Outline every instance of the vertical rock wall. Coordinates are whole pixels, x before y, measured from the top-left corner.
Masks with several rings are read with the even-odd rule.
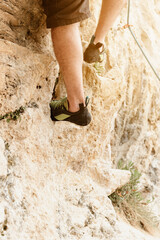
[[[89,126],[82,128],[69,123],[60,122],[54,123],[50,120],[48,104],[50,100],[55,79],[58,72],[58,67],[54,56],[49,32],[45,27],[45,18],[41,5],[41,1],[19,1],[9,0],[0,2],[0,115],[15,111],[21,107],[24,111],[19,120],[6,122],[6,119],[0,120],[0,239],[15,240],[37,240],[79,239],[83,240],[98,239],[136,239],[157,239],[118,220],[117,215],[108,196],[118,187],[126,183],[129,179],[130,175],[128,171],[115,170],[116,164],[119,159],[133,161],[143,175],[140,186],[142,190],[148,189],[150,195],[155,197],[152,207],[156,214],[160,215],[159,200],[160,196],[159,187],[160,182],[159,175],[160,167],[159,163],[160,153],[159,143],[160,113],[159,83],[149,67],[127,29],[123,28],[126,23],[126,7],[122,12],[115,24],[106,37],[106,57],[105,66],[98,68],[84,63],[83,69],[85,94],[90,96],[91,102],[89,107],[93,117],[93,121]],[[160,21],[160,2],[151,0],[141,1],[136,0],[132,2],[131,15],[131,23],[138,39],[144,47],[150,57],[158,72],[160,72],[159,61],[160,44],[158,40],[160,35],[159,25]],[[80,24],[83,46],[85,46],[94,32],[100,7],[100,1],[91,1],[90,5],[93,17]],[[62,81],[59,86],[60,95],[65,94]]]

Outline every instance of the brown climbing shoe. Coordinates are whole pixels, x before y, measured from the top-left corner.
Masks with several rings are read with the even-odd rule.
[[[105,49],[104,48],[104,44],[103,44],[99,42],[96,44],[94,44],[95,36],[93,35],[89,44],[84,53],[84,61],[88,63],[102,62],[103,60],[103,54]],[[101,52],[100,49],[100,48],[102,48]]]
[[[68,101],[66,97],[64,98],[59,100],[55,100],[51,101],[50,105],[51,113],[51,119],[54,121],[68,121],[76,124],[81,126],[85,126],[88,125],[91,121],[91,116],[87,108],[88,102],[89,104],[89,99],[87,96],[85,102],[85,107],[83,103],[79,104],[80,110],[76,112],[69,112],[68,107]]]

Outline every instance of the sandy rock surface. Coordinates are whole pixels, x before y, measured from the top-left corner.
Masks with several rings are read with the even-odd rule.
[[[116,169],[117,163],[120,159],[133,162],[142,174],[139,188],[150,198],[154,198],[150,206],[156,216],[160,217],[160,88],[160,84],[145,60],[127,29],[123,27],[126,23],[127,8],[125,7],[111,30],[106,37],[106,59],[100,68],[84,63],[83,70],[85,94],[90,96],[89,110],[91,111],[93,119],[90,125],[83,128],[69,123],[61,122],[53,123],[50,118],[49,105],[55,80],[58,74],[58,66],[53,53],[50,33],[45,26],[45,17],[39,0],[9,0],[0,2],[0,115],[4,116],[9,112],[13,112],[22,107],[23,111],[20,118],[15,121],[0,120],[0,240],[57,240],[61,239],[68,240],[122,240],[126,239],[149,240],[159,240],[158,231],[148,227],[148,232],[132,226],[124,219],[120,218],[111,201],[108,197],[114,191],[128,182],[130,178],[130,172]],[[138,39],[158,72],[160,72],[160,39],[160,6],[159,1],[143,0],[134,0],[131,5],[131,23]],[[91,0],[90,5],[92,14],[91,18],[81,23],[80,28],[83,47],[85,48],[96,27],[101,1]],[[61,79],[58,90],[58,96],[65,95],[64,85]]]

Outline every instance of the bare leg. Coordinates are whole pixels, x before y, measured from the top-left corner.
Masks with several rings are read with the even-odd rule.
[[[120,12],[122,8],[126,2],[126,0],[102,0],[102,4],[101,11],[100,15],[99,20],[95,34],[95,40],[94,42],[95,44],[99,42],[103,43],[107,32],[108,32],[110,28],[113,24]]]
[[[78,111],[79,109],[79,103],[84,103],[83,81],[82,72],[83,54],[80,36],[79,32],[78,23],[54,28],[51,30],[53,45],[56,57],[60,67],[64,80],[66,88],[67,93],[67,97],[69,104],[69,111],[74,112]]]

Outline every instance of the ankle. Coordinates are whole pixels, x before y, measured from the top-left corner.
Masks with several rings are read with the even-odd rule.
[[[100,43],[105,44],[105,39],[103,38],[97,37],[95,34],[94,44]]]
[[[76,100],[73,101],[68,99],[68,104],[69,104],[68,108],[69,112],[75,112],[79,111],[80,107],[79,109],[79,104],[82,103],[83,103],[85,107],[85,102],[83,98],[80,102],[79,100],[74,101]]]

